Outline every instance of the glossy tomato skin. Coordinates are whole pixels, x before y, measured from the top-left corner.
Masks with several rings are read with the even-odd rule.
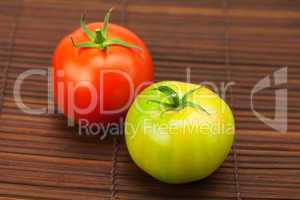
[[[191,107],[186,107],[178,111],[165,111],[165,108],[158,104],[149,102],[149,99],[163,99],[166,97],[158,91],[152,89],[161,85],[166,85],[179,92],[181,96],[189,90],[198,87],[198,85],[172,81],[164,81],[152,85],[144,90],[135,100],[128,112],[125,123],[126,127],[125,131],[126,143],[130,154],[135,163],[143,170],[152,176],[164,182],[174,184],[191,182],[205,178],[215,171],[223,162],[230,151],[234,138],[234,119],[231,111],[227,104],[213,92],[207,88],[202,87],[188,98],[192,101],[199,104],[211,114],[209,114]]]
[[[143,88],[153,80],[153,71],[150,53],[141,39],[133,33],[125,28],[114,24],[109,24],[108,29],[108,37],[121,40],[140,47],[140,49],[129,48],[118,45],[112,45],[103,50],[95,48],[75,48],[70,39],[72,37],[76,43],[80,43],[89,41],[87,36],[80,28],[65,37],[58,45],[54,53],[52,62],[53,64],[53,76],[54,96],[59,110],[76,122],[80,119],[85,119],[91,122],[100,122],[105,123],[118,121],[126,112],[128,107],[133,100],[134,93]],[[102,27],[102,23],[92,23],[87,26],[94,31]],[[93,108],[88,112],[82,112],[78,109],[74,109],[74,105],[81,109]],[[94,88],[97,94],[91,95],[90,88]],[[96,95],[96,105],[92,106],[91,102],[94,100]],[[70,93],[70,88],[74,88]]]

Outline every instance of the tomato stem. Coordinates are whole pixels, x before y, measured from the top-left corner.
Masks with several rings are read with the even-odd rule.
[[[133,44],[128,43],[120,39],[114,38],[109,38],[108,35],[108,30],[110,14],[112,12],[113,8],[109,9],[109,10],[105,16],[103,23],[103,27],[95,30],[95,33],[91,30],[90,30],[85,21],[85,15],[82,15],[80,19],[80,25],[83,31],[87,36],[89,40],[88,42],[81,43],[79,44],[75,43],[74,39],[71,36],[71,41],[74,47],[77,48],[98,48],[102,50],[107,49],[105,48],[112,45],[116,45],[123,46],[128,48],[132,48],[141,49],[141,48]]]
[[[211,114],[200,105],[196,103],[192,102],[188,100],[188,97],[201,88],[201,86],[190,90],[184,94],[182,98],[180,98],[177,92],[171,88],[172,87],[162,85],[157,87],[152,90],[157,90],[162,93],[167,97],[169,101],[168,103],[156,100],[148,100],[153,103],[157,103],[167,108],[167,111],[178,111],[188,106],[204,112],[209,115]]]

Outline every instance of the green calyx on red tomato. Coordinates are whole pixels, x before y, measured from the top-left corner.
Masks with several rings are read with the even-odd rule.
[[[54,98],[59,110],[65,114],[70,120],[80,123],[81,119],[90,122],[101,123],[118,122],[126,113],[136,94],[148,85],[153,81],[153,71],[151,55],[143,41],[135,34],[129,30],[121,26],[115,24],[109,23],[110,11],[105,16],[104,22],[98,22],[86,24],[83,15],[80,21],[81,27],[64,37],[57,46],[52,59]]]
[[[171,183],[184,183],[199,180],[208,176],[218,168],[226,158],[231,148],[234,137],[234,119],[230,108],[220,97],[206,87],[197,85],[174,81],[163,81],[154,84],[148,87],[139,94],[130,108],[127,114],[125,122],[125,134],[126,142],[130,155],[135,163],[143,170],[152,176],[164,182]]]
[[[119,39],[113,39],[108,37],[108,29],[110,14],[112,10],[112,8],[111,8],[106,15],[104,19],[103,26],[102,28],[99,28],[94,31],[96,32],[91,31],[88,27],[85,22],[85,17],[83,14],[80,20],[80,25],[85,34],[87,35],[90,41],[81,43],[80,44],[76,44],[72,37],[71,38],[72,44],[77,48],[87,48],[91,47],[92,48],[96,48],[105,49],[107,46],[112,45],[119,45],[130,48],[139,48],[138,46],[131,44]]]

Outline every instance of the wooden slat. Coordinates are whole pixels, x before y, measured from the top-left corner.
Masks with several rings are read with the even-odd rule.
[[[299,145],[299,133],[295,132],[280,133],[264,131],[239,131],[237,140],[238,144],[239,172],[239,180],[241,184],[241,191],[244,198],[258,198],[287,199],[299,199],[299,193],[298,195],[299,187],[300,174]]]

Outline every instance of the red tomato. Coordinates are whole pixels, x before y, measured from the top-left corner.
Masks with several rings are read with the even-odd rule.
[[[65,37],[58,45],[54,53],[53,60],[53,75],[54,97],[59,110],[63,112],[68,117],[76,122],[80,119],[85,119],[91,122],[100,122],[105,123],[118,121],[120,117],[124,116],[135,95],[144,88],[153,80],[153,73],[152,60],[149,52],[142,40],[136,35],[127,29],[118,25],[112,24],[108,24],[109,12],[106,16],[103,23],[93,23],[86,25],[83,18],[81,20],[81,27]]]

